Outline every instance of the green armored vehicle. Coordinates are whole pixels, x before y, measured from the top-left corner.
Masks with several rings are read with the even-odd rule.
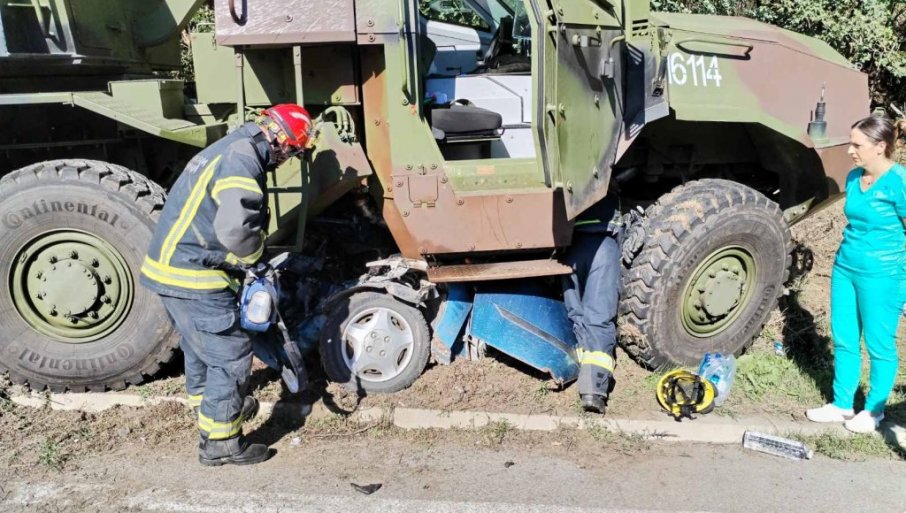
[[[176,335],[156,297],[138,286],[138,271],[166,190],[192,155],[265,106],[296,101],[321,117],[315,149],[305,162],[289,163],[269,177],[271,247],[307,255],[314,266],[294,284],[299,338],[319,339],[327,376],[375,392],[399,390],[417,378],[431,355],[439,362],[479,356],[488,346],[543,370],[560,382],[575,378],[574,342],[553,282],[569,269],[557,261],[557,250],[570,246],[574,218],[616,187],[625,208],[643,207],[645,215],[629,237],[639,245],[625,271],[619,321],[623,348],[647,367],[693,363],[707,350],[739,354],[758,333],[782,291],[790,260],[789,225],[839,192],[850,165],[846,152],[850,123],[869,112],[867,77],[822,42],[746,19],[651,13],[645,0],[444,0],[418,4],[410,0],[215,0],[213,31],[182,33],[204,1],[0,0],[0,276],[0,365],[15,381],[53,390],[121,388],[153,375],[175,354]],[[393,327],[391,355],[364,363],[367,341],[359,328],[381,318]],[[174,79],[183,40],[191,46],[194,83]],[[336,249],[345,238],[338,226],[378,233],[358,240],[360,250]],[[349,263],[353,253],[369,264],[340,273],[326,272],[316,259]]]

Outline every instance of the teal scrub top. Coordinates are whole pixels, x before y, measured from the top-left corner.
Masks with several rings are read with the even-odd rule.
[[[869,189],[863,192],[860,185],[863,168],[857,168],[850,172],[846,181],[846,197],[844,209],[848,224],[844,229],[842,242],[836,256],[835,266],[868,277],[906,277],[906,232],[902,219],[906,217],[906,168],[896,163],[892,168],[875,181]]]

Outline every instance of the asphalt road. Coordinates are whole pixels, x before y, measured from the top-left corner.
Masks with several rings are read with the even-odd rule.
[[[293,446],[285,441],[278,443],[278,455],[260,466],[207,468],[199,466],[191,450],[127,451],[90,457],[63,472],[35,470],[0,479],[0,511],[58,512],[69,511],[111,512],[130,511],[238,513],[263,511],[312,513],[343,512],[531,513],[538,512],[590,513],[643,512],[837,512],[906,512],[906,463],[895,461],[840,462],[821,457],[808,461],[789,461],[746,451],[737,446],[659,445],[646,451],[616,452],[549,451],[542,447],[487,448],[438,439],[431,443],[414,443],[390,437],[325,440]],[[362,485],[381,483],[382,487],[369,496],[356,491],[350,483]]]

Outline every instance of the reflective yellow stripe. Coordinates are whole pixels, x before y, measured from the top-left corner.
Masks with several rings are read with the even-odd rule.
[[[201,394],[194,395],[190,394],[187,394],[188,403],[190,407],[194,408],[195,407],[199,407],[203,399],[203,395]]]
[[[232,253],[228,253],[226,256],[226,262],[235,265],[240,263],[249,265],[254,264],[262,257],[265,248],[264,241],[265,235],[262,231],[261,237],[262,242],[257,250],[252,254],[245,257],[240,257]]]
[[[229,287],[234,289],[238,288],[238,281],[232,279],[222,271],[212,270],[199,270],[181,269],[162,264],[146,257],[141,269],[141,273],[150,279],[162,284],[195,290],[217,290]]]
[[[591,220],[579,221],[575,223],[575,226],[589,225],[592,224],[599,224],[602,222],[599,220],[594,219],[596,220]]]
[[[197,213],[203,199],[208,186],[213,176],[216,166],[221,158],[219,155],[205,168],[192,190],[176,221],[165,239],[161,249],[160,262],[164,264],[169,264],[176,249],[177,244],[182,238]]]
[[[219,422],[212,419],[199,412],[198,419],[198,426],[200,430],[206,434],[208,439],[213,440],[219,440],[231,438],[237,436],[241,431],[242,424],[244,420],[241,415],[232,421],[226,422]]]
[[[219,204],[220,200],[219,197],[221,192],[228,189],[235,188],[246,190],[260,195],[264,195],[257,181],[251,178],[235,176],[221,179],[215,182],[211,195],[214,201]]]
[[[601,351],[586,351],[580,348],[576,350],[578,362],[581,365],[585,364],[594,365],[605,369],[611,372],[614,370],[614,359],[608,354]]]

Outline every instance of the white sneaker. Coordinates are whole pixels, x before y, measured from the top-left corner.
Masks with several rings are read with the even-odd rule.
[[[867,410],[863,410],[849,420],[844,423],[844,427],[851,432],[860,433],[871,433],[877,430],[881,422],[884,418],[884,413],[881,413],[876,416]]]
[[[828,403],[821,407],[810,409],[806,411],[806,417],[811,421],[821,423],[844,422],[854,417],[854,409],[843,409],[838,407],[831,403]]]

